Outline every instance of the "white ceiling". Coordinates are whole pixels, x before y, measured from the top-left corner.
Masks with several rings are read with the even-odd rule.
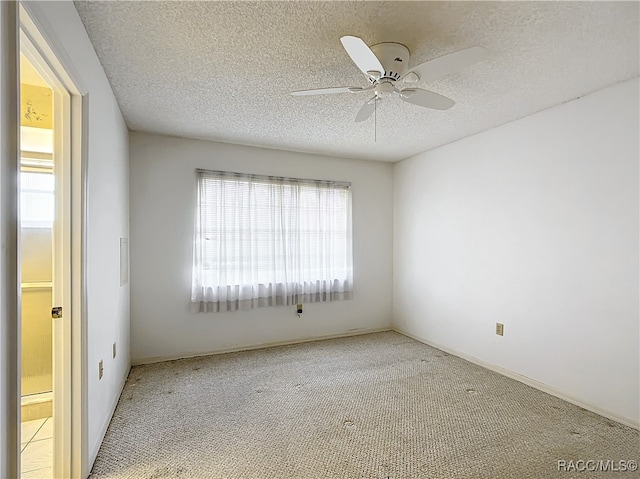
[[[106,72],[130,129],[171,135],[353,158],[396,161],[576,98],[592,91],[639,75],[639,2],[140,2],[107,2],[76,2],[76,7]],[[295,98],[288,93],[294,90],[338,86],[366,86],[366,80],[342,48],[340,36],[357,35],[370,45],[380,42],[403,42],[413,54],[409,66],[477,44],[493,51],[492,58],[463,72],[431,82],[426,87],[458,101],[449,111],[432,111],[403,102],[398,98],[384,101],[377,110],[377,139],[374,143],[374,118],[359,124],[352,121],[368,94],[350,94]]]

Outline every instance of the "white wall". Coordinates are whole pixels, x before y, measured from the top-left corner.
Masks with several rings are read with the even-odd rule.
[[[131,309],[132,359],[136,363],[162,358],[181,357],[279,342],[291,341],[391,327],[392,282],[392,166],[387,163],[351,160],[131,132],[130,136],[131,220],[131,273],[132,295]],[[288,307],[270,307],[224,313],[189,313],[196,168],[202,168],[285,176],[351,181],[353,194],[354,268],[354,299],[349,301],[308,304],[301,319]]]
[[[90,463],[94,460],[129,369],[129,286],[120,286],[119,261],[119,238],[129,236],[128,131],[105,74],[72,2],[28,2],[27,6],[33,14],[43,33],[68,71],[88,94],[89,106],[88,134],[87,235],[87,282],[88,426]],[[104,377],[98,381],[98,361],[104,359]],[[117,341],[119,354],[112,360],[112,343]]]
[[[631,424],[638,424],[639,415],[639,239],[638,235],[639,81],[635,79],[398,163],[394,167],[394,320],[396,328],[450,350],[535,380],[569,398]],[[505,337],[495,336],[495,322],[505,323]]]

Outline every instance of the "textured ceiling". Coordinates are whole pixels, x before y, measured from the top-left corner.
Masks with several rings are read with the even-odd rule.
[[[108,2],[76,2],[77,8],[113,88],[129,128],[133,130],[353,158],[396,161],[578,97],[601,88],[639,75],[639,4],[635,2],[149,2]],[[366,80],[341,47],[340,36],[357,35],[370,45],[380,42],[403,42],[412,51],[411,66],[469,46],[481,45],[494,52],[490,59],[463,72],[421,85],[458,101],[449,111],[427,110],[394,98],[380,103],[377,113],[377,139],[374,143],[374,119],[354,124],[354,117],[368,94],[349,94],[294,98],[289,91],[334,86],[367,86]]]

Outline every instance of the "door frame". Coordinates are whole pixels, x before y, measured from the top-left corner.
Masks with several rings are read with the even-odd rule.
[[[56,191],[61,193],[64,202],[57,201],[56,216],[61,225],[55,232],[54,262],[62,263],[63,267],[54,269],[54,285],[62,286],[62,295],[54,292],[56,304],[63,307],[63,318],[54,320],[53,326],[54,344],[53,381],[54,413],[54,478],[85,478],[88,474],[87,394],[86,261],[86,201],[88,109],[88,95],[77,77],[65,63],[64,49],[56,48],[57,42],[46,36],[46,29],[34,20],[37,16],[32,14],[38,5],[28,2],[19,2],[19,51],[24,54],[53,90],[54,114],[54,157],[60,170],[56,172]]]
[[[0,477],[18,477],[20,464],[20,326],[20,270],[18,266],[18,195],[19,137],[18,75],[19,65],[18,20],[17,3],[0,1],[0,247]]]

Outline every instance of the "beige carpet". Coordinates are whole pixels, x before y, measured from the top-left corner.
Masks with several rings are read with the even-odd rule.
[[[639,432],[394,332],[387,332],[297,345],[160,363],[133,368],[93,469],[91,478],[157,478],[378,478],[405,479],[504,478],[525,479],[564,478],[639,478],[638,472],[558,472],[558,460],[570,461],[607,460],[639,460]]]

